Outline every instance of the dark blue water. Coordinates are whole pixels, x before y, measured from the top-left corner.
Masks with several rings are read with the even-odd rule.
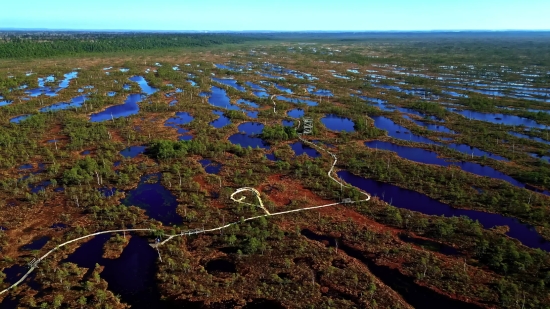
[[[537,154],[533,153],[529,153],[530,156],[537,159],[542,160],[548,163],[550,163],[550,156],[541,156]]]
[[[68,87],[70,82],[70,81],[78,76],[78,72],[69,72],[71,73],[64,74],[64,78],[60,83],[58,87],[59,88],[64,89]]]
[[[269,97],[269,93],[268,93],[264,91],[254,91],[253,94],[258,97],[261,98],[265,98]]]
[[[351,119],[342,117],[333,114],[329,114],[327,115],[321,119],[321,122],[330,130],[336,131],[339,132],[343,131],[348,132],[353,132],[355,131],[354,127],[355,125],[353,121]]]
[[[464,94],[463,94],[455,92],[456,91],[450,91],[442,90],[441,92],[445,94],[449,95],[453,97],[463,97],[467,98],[469,96]]]
[[[176,129],[178,134],[181,135],[177,138],[180,140],[191,140],[193,137],[189,132],[188,130],[180,126],[186,125],[192,121],[195,118],[186,112],[176,112],[176,113],[175,117],[170,118],[166,120],[165,125],[165,126],[170,127]]]
[[[100,263],[104,261],[102,257],[104,244],[108,241],[111,236],[110,234],[103,234],[94,237],[90,240],[82,244],[71,254],[64,260],[63,259],[62,263],[66,263],[68,262],[77,264],[80,267],[85,268],[94,269],[96,263]]]
[[[251,82],[246,82],[244,83],[252,89],[252,90],[257,91],[266,91],[266,89],[258,85]]]
[[[46,180],[34,185],[30,184],[28,185],[31,190],[31,193],[38,193],[41,191],[45,191],[48,186],[51,185],[51,181],[47,180]]]
[[[190,123],[194,118],[193,116],[186,112],[176,112],[175,117],[170,118],[166,120],[165,125],[185,125]]]
[[[102,187],[103,188],[98,188],[98,191],[105,197],[110,197],[115,195],[117,191],[117,189],[116,188]]]
[[[150,86],[149,85],[143,76],[134,76],[130,78],[128,78],[132,81],[138,83],[141,89],[141,92],[147,94],[145,95],[149,95],[153,94],[158,91],[158,89]]]
[[[497,226],[509,226],[509,232],[505,233],[509,236],[517,239],[525,245],[532,248],[539,248],[546,251],[550,251],[550,242],[546,242],[536,231],[534,227],[521,223],[517,219],[503,216],[499,214],[495,214],[472,210],[455,209],[449,206],[420,193],[411,190],[400,188],[396,186],[357,176],[347,171],[338,171],[338,176],[348,183],[375,196],[396,207],[407,209],[429,215],[450,217],[455,216],[466,216],[473,220],[478,220],[484,228],[488,229]]]
[[[405,108],[401,107],[397,107],[398,110],[403,113],[408,114],[406,113],[416,115],[420,117],[429,119],[431,120],[443,122],[443,120],[438,118],[434,116],[428,116],[425,114],[417,111],[413,109]]]
[[[319,90],[310,90],[309,92],[314,95],[319,96],[332,97],[333,95],[331,91],[329,90],[321,89],[317,89]]]
[[[112,106],[105,109],[104,111],[91,115],[90,118],[92,122],[100,122],[113,119],[114,118],[127,117],[131,115],[137,114],[139,111],[139,107],[138,103],[142,101],[142,94],[130,94],[124,104]]]
[[[6,268],[2,271],[6,276],[3,281],[10,284],[13,284],[19,280],[28,270],[28,268],[24,266],[15,264],[16,265]]]
[[[541,138],[537,137],[532,137],[528,135],[515,132],[509,131],[510,132],[506,132],[509,134],[519,138],[530,139],[539,142],[549,145],[550,145],[550,142]]]
[[[315,149],[301,142],[296,142],[292,144],[290,144],[290,146],[293,150],[297,156],[304,154],[308,155],[309,157],[316,158],[321,156],[321,154]]]
[[[20,115],[22,116],[18,116],[10,119],[10,123],[14,123],[18,124],[22,121],[23,121],[31,116],[32,115]]]
[[[226,65],[220,64],[215,64],[215,67],[219,69],[230,70],[228,71],[233,71],[237,72],[238,71],[242,71],[242,68],[240,67],[231,67]]]
[[[259,112],[257,111],[247,111],[245,112],[248,117],[255,119],[259,118],[258,117]]]
[[[64,229],[68,227],[69,226],[63,223],[55,223],[49,228],[56,229]]]
[[[294,121],[290,120],[282,120],[282,125],[286,127],[293,127],[294,125]]]
[[[116,259],[106,259],[102,257],[104,245],[112,235],[104,234],[95,237],[82,245],[63,262],[69,262],[74,263],[83,268],[94,269],[96,263],[105,266],[100,276],[108,282],[108,289],[114,293],[121,296],[122,301],[129,304],[134,308],[161,308],[160,295],[155,284],[156,263],[158,256],[157,252],[148,244],[147,240],[134,235],[130,240],[120,256]]]
[[[213,81],[232,87],[237,90],[243,92],[247,90],[243,87],[237,84],[237,81],[233,79],[227,78],[219,79],[221,78],[212,78]]]
[[[80,154],[80,155],[84,155],[85,156],[90,154],[92,152],[89,150],[84,150],[86,151],[82,151]]]
[[[506,158],[490,153],[468,145],[462,144],[459,145],[455,144],[447,144],[447,145],[435,142],[427,138],[410,133],[407,129],[394,123],[393,121],[385,117],[379,116],[372,117],[375,121],[375,126],[380,129],[387,130],[389,136],[400,139],[405,140],[424,143],[437,145],[441,146],[443,145],[455,150],[463,153],[468,155],[481,156],[485,156],[492,159],[504,161],[508,161]]]
[[[77,78],[78,72],[69,72],[71,73],[64,74],[64,78],[59,84],[57,88],[52,88],[44,85],[47,82],[52,82],[56,79],[52,76],[49,76],[45,78],[38,78],[38,84],[39,88],[31,89],[24,92],[33,97],[37,97],[41,95],[44,95],[52,97],[57,95],[58,92],[68,87],[71,79]]]
[[[262,139],[254,136],[262,133],[264,125],[260,123],[247,122],[242,124],[238,126],[239,133],[233,135],[229,137],[229,141],[234,144],[243,147],[247,147],[269,149],[269,145]]]
[[[462,115],[466,117],[466,118],[478,120],[497,124],[501,124],[513,126],[518,126],[522,125],[526,127],[544,129],[550,128],[548,126],[540,124],[533,120],[526,118],[513,115],[509,115],[496,113],[484,113],[467,110],[460,110],[449,108],[449,110]]]
[[[306,104],[309,106],[317,106],[318,104],[317,102],[305,99],[290,98],[283,96],[277,96],[275,97],[277,100],[289,102],[297,104]]]
[[[211,122],[210,121],[210,125],[216,128],[221,128],[231,123],[230,119],[224,115],[222,111],[213,111],[213,115],[214,114],[219,116],[219,118]]]
[[[379,141],[371,141],[365,143],[366,147],[392,151],[397,153],[401,157],[416,162],[428,164],[432,164],[442,166],[447,166],[454,165],[459,167],[463,170],[477,175],[489,177],[506,181],[515,186],[523,188],[526,185],[509,176],[488,166],[485,166],[475,163],[463,161],[457,162],[448,161],[445,159],[438,157],[437,153],[423,149],[414,147],[402,146],[387,142]]]
[[[146,239],[137,236],[133,236],[119,258],[112,260],[105,259],[102,263],[105,267],[101,275],[108,283],[108,288],[115,294],[121,295],[121,300],[126,303],[130,304],[134,309],[162,308],[161,296],[156,286],[156,274],[157,270],[156,263],[158,256],[157,252],[151,247]]]
[[[275,84],[275,86],[278,90],[288,93],[288,94],[292,94],[293,92],[292,90],[286,87],[278,85],[279,84]]]
[[[276,162],[274,161],[279,161],[279,159],[274,155],[276,154],[271,153],[269,153],[265,155],[268,160],[272,161]]]
[[[215,87],[211,87],[211,93],[209,98],[208,101],[211,105],[222,108],[230,110],[239,110],[241,109],[237,106],[230,103],[230,99],[227,95],[226,91],[224,89],[217,87],[213,86]]]
[[[287,112],[287,114],[289,117],[296,118],[300,118],[304,116],[304,112],[305,113],[303,109],[297,108],[299,109],[294,109]]]
[[[509,160],[505,158],[479,149],[475,147],[474,147],[464,144],[456,145],[458,144],[446,144],[447,147],[463,153],[471,156],[472,154],[475,156],[485,156],[492,159],[502,161],[509,161]]]
[[[3,106],[9,105],[10,104],[14,102],[11,100],[3,100],[1,101],[0,102],[0,107]]]
[[[356,95],[352,94],[352,96],[358,97],[373,104],[375,106],[379,108],[380,110],[385,111],[391,111],[395,110],[395,107],[393,105],[387,104],[387,101],[382,99],[367,97],[368,96]]]
[[[120,151],[120,154],[126,158],[134,158],[141,154],[146,150],[146,146],[132,146]]]
[[[444,126],[440,125],[429,124],[423,121],[419,121],[414,119],[411,120],[416,124],[425,128],[431,131],[442,132],[440,133],[456,134],[456,132]]]
[[[208,174],[219,174],[220,171],[223,165],[221,163],[210,161],[212,160],[204,159],[203,159],[199,161],[199,162]]]
[[[21,247],[21,250],[29,250],[27,251],[34,250],[38,250],[42,249],[51,238],[48,236],[43,236],[32,241],[32,242]]]
[[[24,164],[18,167],[19,170],[32,169],[33,167],[33,165],[31,164]]]
[[[239,99],[237,102],[237,104],[244,104],[253,108],[259,108],[259,105],[251,101],[242,99]]]
[[[257,135],[262,133],[264,126],[262,123],[254,122],[245,122],[247,123],[243,123],[238,126],[238,129],[240,133],[244,133],[250,135]]]
[[[423,143],[431,144],[440,145],[440,143],[435,142],[425,137],[414,134],[409,132],[409,130],[395,123],[390,119],[385,117],[379,116],[372,116],[375,122],[375,126],[379,129],[388,131],[388,135],[391,137],[404,140]]]
[[[255,148],[270,149],[270,148],[269,144],[260,138],[251,136],[246,134],[238,133],[229,137],[229,141],[233,144],[235,145],[239,145],[244,148],[250,147]]]
[[[72,99],[71,102],[63,102],[44,107],[39,110],[41,112],[45,112],[63,110],[73,108],[80,108],[87,99],[87,95],[81,95],[83,96],[78,96]]]
[[[46,83],[53,83],[55,81],[55,77],[52,75],[42,78],[38,78],[38,87],[44,87]]]
[[[176,213],[176,209],[178,205],[176,197],[160,183],[160,174],[155,178],[158,178],[156,182],[149,184],[148,180],[153,179],[150,175],[143,176],[136,188],[128,192],[125,199],[121,201],[124,205],[128,206],[132,205],[146,210],[147,215],[152,218],[161,222],[167,226],[183,224],[183,218]]]

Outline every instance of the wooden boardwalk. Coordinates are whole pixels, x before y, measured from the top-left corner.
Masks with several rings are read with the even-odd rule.
[[[367,198],[357,201],[351,201],[348,199],[340,202],[291,210],[274,213],[271,213],[265,208],[259,192],[256,189],[248,187],[238,188],[231,196],[231,199],[236,202],[261,208],[265,214],[244,219],[244,222],[258,219],[264,217],[275,216],[327,207],[343,204],[349,204],[369,201],[371,197],[368,193],[360,191]],[[21,284],[38,266],[41,261],[60,248],[74,242],[99,235],[113,233],[120,233],[142,231],[147,231],[152,232],[157,231],[154,229],[124,229],[120,230],[113,230],[97,232],[68,241],[58,245],[39,258],[29,263],[30,268],[28,272],[23,275],[18,281],[0,292],[1,295]],[[226,224],[215,228],[207,229],[200,229],[188,230],[175,235],[171,235],[161,242],[157,242],[150,245],[154,248],[158,250],[159,247],[176,237],[180,237],[210,232],[218,231],[240,223],[240,221]],[[298,134],[298,138],[303,142],[308,144],[329,154],[334,160],[327,174],[330,178],[342,187],[352,187],[344,184],[332,176],[333,170],[337,162],[337,156],[316,144],[302,138],[301,134]],[[234,198],[235,195],[247,191],[252,191],[256,196],[259,202],[259,205],[252,204],[244,202],[245,198],[244,196],[239,199]],[[301,122],[298,121],[298,128]],[[275,101],[274,104],[275,111]]]

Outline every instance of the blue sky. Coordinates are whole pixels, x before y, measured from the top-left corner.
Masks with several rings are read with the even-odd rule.
[[[100,29],[165,30],[426,30],[502,30],[507,29],[530,30],[550,30],[550,0],[377,0],[277,0],[273,1],[253,0],[164,0],[160,1],[142,0],[96,0],[90,1],[68,0],[18,0],[14,1],[3,1],[0,13],[0,28]]]

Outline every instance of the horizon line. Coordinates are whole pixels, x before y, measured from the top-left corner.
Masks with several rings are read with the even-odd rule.
[[[178,30],[172,29],[168,30],[158,29],[89,29],[81,28],[83,29],[73,28],[26,28],[12,27],[14,28],[6,27],[4,28],[0,27],[0,31],[82,31],[105,32],[113,31],[120,32],[198,32],[209,32],[213,33],[232,32],[269,32],[282,33],[305,32],[315,33],[330,32],[346,33],[353,32],[550,32],[550,29],[442,29],[420,30],[402,30],[398,29],[390,30]]]

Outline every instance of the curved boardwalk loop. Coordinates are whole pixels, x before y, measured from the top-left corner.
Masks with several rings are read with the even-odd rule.
[[[367,193],[360,191],[366,198],[358,201],[344,201],[322,205],[296,209],[292,210],[271,213],[265,208],[259,192],[255,188],[244,187],[236,190],[230,197],[235,202],[252,206],[257,206],[263,210],[266,214],[251,217],[244,219],[244,222],[258,219],[262,217],[266,217],[275,216],[304,211],[333,206],[341,204],[347,204],[365,202],[370,200],[371,196]],[[0,295],[14,288],[24,281],[34,270],[42,260],[58,249],[71,243],[84,239],[102,234],[144,231],[156,231],[153,229],[125,229],[123,230],[113,230],[97,232],[68,241],[57,246],[30,264],[30,268],[28,272],[24,274],[22,278],[12,285],[4,290],[0,291]],[[238,221],[214,228],[208,229],[198,229],[188,230],[178,234],[169,236],[167,239],[152,246],[157,248],[174,238],[179,237],[222,230],[236,224],[241,223]],[[301,134],[298,134],[298,138],[303,142],[308,144],[329,154],[334,160],[327,174],[330,178],[342,187],[352,187],[341,182],[332,176],[333,170],[337,162],[337,156],[316,144],[302,138]],[[246,197],[235,198],[235,195],[249,191],[254,193],[259,202],[259,205],[244,202]],[[275,112],[275,103],[272,98],[272,100]],[[298,120],[298,127],[301,125]]]

